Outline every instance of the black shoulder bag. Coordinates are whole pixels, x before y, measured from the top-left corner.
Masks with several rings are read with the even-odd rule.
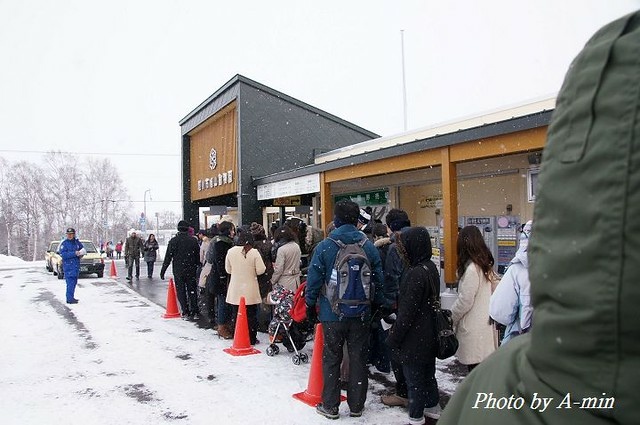
[[[432,277],[430,281],[432,292],[432,296],[429,301],[429,303],[433,309],[435,315],[436,327],[436,336],[437,342],[436,357],[442,360],[446,359],[454,355],[458,349],[459,343],[453,330],[452,312],[446,309],[441,309],[439,292],[436,287]],[[429,273],[429,269],[423,264],[423,268]]]

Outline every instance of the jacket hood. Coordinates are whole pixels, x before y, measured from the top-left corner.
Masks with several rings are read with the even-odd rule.
[[[423,227],[413,227],[403,230],[400,237],[401,251],[408,261],[410,266],[414,266],[422,262],[430,259],[432,255],[432,247],[429,233],[427,229]]]
[[[355,225],[349,224],[344,224],[332,231],[329,236],[330,238],[339,240],[346,244],[354,243],[359,241],[367,237],[364,233],[357,229]]]
[[[392,242],[390,237],[382,237],[384,238],[376,239],[374,242],[374,246],[377,248],[387,245],[390,245]]]
[[[511,263],[521,262],[525,268],[529,268],[528,254],[529,238],[531,237],[532,221],[533,220],[529,220],[523,227],[523,229],[520,235],[519,247],[514,257],[511,261]]]

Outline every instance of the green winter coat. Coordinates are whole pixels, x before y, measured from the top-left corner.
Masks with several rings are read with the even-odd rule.
[[[475,369],[460,385],[438,421],[439,425],[462,424],[640,424],[640,198],[640,13],[636,12],[609,24],[596,33],[574,61],[567,74],[549,129],[539,181],[540,185],[534,212],[534,229],[529,247],[530,276],[534,314],[532,331],[502,347]],[[523,405],[518,409],[491,409],[489,392],[496,398],[522,397]],[[552,398],[546,410],[539,403],[541,398]]]

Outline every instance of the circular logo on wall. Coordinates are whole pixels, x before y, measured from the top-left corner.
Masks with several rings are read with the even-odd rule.
[[[215,149],[216,148],[212,148],[210,152],[209,165],[211,170],[215,169],[217,165],[217,153]]]

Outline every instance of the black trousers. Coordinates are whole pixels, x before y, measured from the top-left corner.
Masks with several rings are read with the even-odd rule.
[[[246,312],[248,324],[250,341],[252,345],[256,345],[258,321],[257,320],[257,312],[258,304],[254,304],[252,305],[246,305]],[[236,323],[239,306],[238,305],[228,304],[231,308],[231,316],[230,321],[232,328],[232,332],[236,333],[235,332]]]
[[[435,376],[435,356],[426,363],[422,364],[407,364],[403,365],[403,371],[407,381],[409,405],[408,408],[410,419],[419,420],[424,417],[424,411],[425,407],[433,407],[439,403],[439,395],[437,383]]]
[[[132,256],[128,257],[128,277],[132,278],[132,270],[135,262],[135,276],[139,278],[140,266],[140,258],[139,256],[131,257]]]
[[[348,319],[337,322],[323,322],[322,326],[324,334],[323,355],[322,359],[324,384],[322,394],[323,405],[329,408],[338,407],[340,403],[340,368],[343,356],[343,345],[347,343],[347,351],[349,358],[349,377],[347,387],[347,402],[351,412],[359,412],[363,410],[368,388],[368,373],[367,366],[370,332],[370,325],[368,321],[363,321],[359,319]]]
[[[192,315],[198,313],[199,311],[197,299],[197,282],[195,276],[188,277],[180,276],[174,276],[175,283],[178,301],[182,311],[182,315]]]
[[[408,393],[407,382],[404,375],[403,366],[392,357],[391,360],[391,367],[394,373],[396,380],[396,395],[404,398],[408,398]]]

